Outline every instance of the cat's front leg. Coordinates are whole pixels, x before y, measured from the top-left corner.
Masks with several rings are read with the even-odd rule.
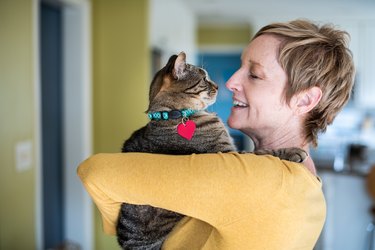
[[[121,206],[117,227],[118,242],[123,249],[144,250],[158,250],[162,248],[162,245],[167,236],[173,228],[183,216],[177,213],[163,209],[154,207],[147,205],[136,205],[124,203]]]
[[[308,157],[308,153],[304,150],[300,148],[294,147],[290,147],[292,148],[283,148],[274,150],[272,149],[263,149],[255,150],[254,153],[258,155],[272,155],[281,159],[299,163],[303,162]]]

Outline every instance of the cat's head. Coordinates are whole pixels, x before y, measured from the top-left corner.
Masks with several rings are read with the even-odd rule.
[[[217,84],[210,80],[206,71],[199,67],[186,63],[186,56],[184,52],[181,52],[178,56],[176,55],[171,56],[166,66],[159,71],[155,76],[151,84],[149,94],[149,105],[148,112],[153,111],[159,111],[162,109],[178,110],[183,109],[203,110],[215,102],[218,90]]]

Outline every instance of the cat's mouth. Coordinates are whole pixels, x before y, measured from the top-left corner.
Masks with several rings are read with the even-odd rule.
[[[237,100],[233,100],[233,107],[237,107],[242,108],[248,107],[249,106],[245,103],[241,102]]]
[[[209,106],[215,103],[216,101],[216,96],[212,97],[208,97],[203,99],[205,100],[207,106]]]

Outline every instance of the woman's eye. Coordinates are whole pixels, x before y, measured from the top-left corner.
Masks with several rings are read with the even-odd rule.
[[[250,72],[249,75],[250,78],[254,79],[258,79],[260,78],[256,75]]]

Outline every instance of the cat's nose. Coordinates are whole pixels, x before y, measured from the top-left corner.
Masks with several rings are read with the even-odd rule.
[[[208,94],[212,95],[216,95],[218,91],[218,85],[216,83],[212,82],[210,82],[210,86],[208,90]]]
[[[212,82],[212,85],[215,90],[218,90],[219,87],[216,83]]]

